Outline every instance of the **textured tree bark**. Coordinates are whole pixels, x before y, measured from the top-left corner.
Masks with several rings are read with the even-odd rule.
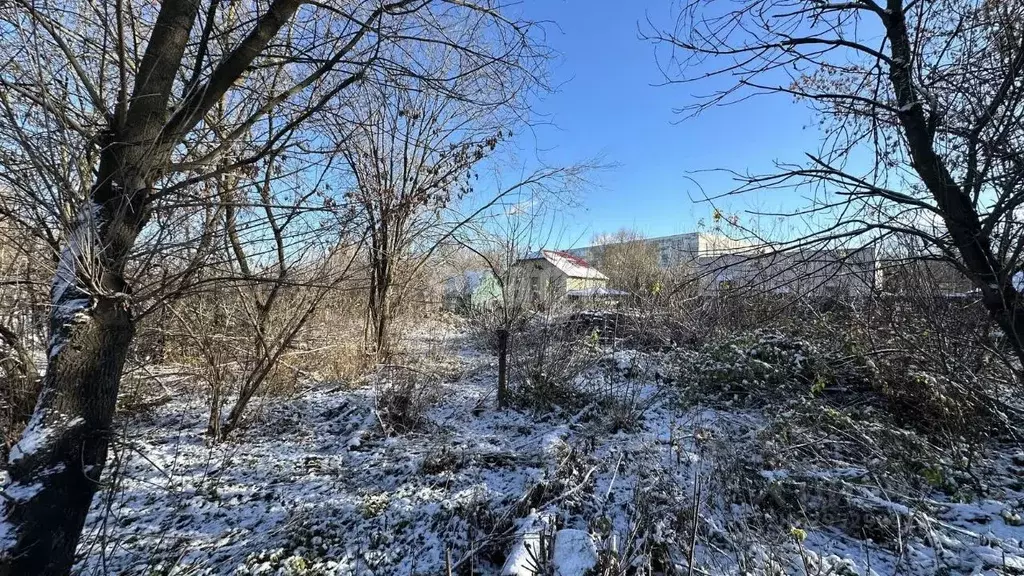
[[[36,411],[20,442],[12,450],[10,460],[11,483],[6,492],[16,499],[9,507],[4,521],[9,532],[5,536],[13,541],[9,557],[0,563],[0,575],[9,576],[33,574],[62,575],[70,572],[78,539],[104,466],[118,385],[132,334],[132,321],[124,302],[117,298],[102,297],[95,300],[88,311],[80,310],[81,315],[66,333],[66,339],[51,341],[49,367]]]
[[[108,123],[97,136],[102,152],[89,200],[80,210],[74,228],[65,240],[52,287],[47,371],[36,409],[22,437],[10,454],[10,483],[5,487],[0,524],[0,576],[59,575],[70,573],[78,539],[104,467],[120,379],[134,331],[128,288],[123,278],[127,259],[146,221],[151,189],[169,169],[171,151],[246,71],[299,8],[302,0],[272,0],[249,33],[216,64],[206,81],[187,92],[175,106],[170,105],[176,79],[181,79],[183,58],[202,0],[162,0],[138,69],[122,71],[124,77],[135,74],[131,96],[118,101],[113,113],[103,110]],[[337,57],[336,64],[373,26],[367,20]],[[325,65],[310,82],[331,70]],[[369,20],[378,19],[384,9],[380,7]],[[97,96],[94,106],[105,108]]]
[[[0,523],[0,576],[31,574],[57,575],[70,573],[78,539],[104,467],[121,374],[134,330],[123,273],[126,256],[144,222],[141,204],[146,189],[124,179],[124,172],[111,167],[124,165],[114,146],[101,159],[100,177],[90,196],[94,199],[80,208],[62,251],[52,286],[47,370],[35,410],[19,442],[12,448],[9,458],[10,482],[5,491],[4,516]]]
[[[7,487],[4,516],[0,524],[0,575],[41,574],[68,574],[73,563],[76,545],[104,466],[119,382],[134,328],[121,275],[123,259],[109,260],[107,254],[122,254],[120,241],[133,241],[141,224],[141,218],[113,218],[112,214],[132,215],[130,207],[113,201],[106,206],[88,202],[80,210],[59,260],[51,292],[50,337],[48,345],[48,367],[35,411],[18,444],[12,448],[9,458],[10,483]],[[110,196],[111,180],[93,190],[93,197]]]
[[[172,86],[198,10],[199,0],[167,0],[162,4],[137,76],[130,104],[121,123],[110,127],[103,137],[103,149],[89,201],[79,209],[74,226],[65,239],[52,286],[47,371],[33,416],[9,457],[10,482],[6,487],[0,531],[0,576],[70,574],[78,540],[104,468],[120,380],[134,330],[127,287],[123,275],[128,255],[146,221],[146,206],[151,186],[165,169],[173,143],[161,140]]]
[[[392,269],[389,256],[378,252],[370,256],[373,260],[370,294],[368,311],[370,323],[370,339],[377,362],[387,362],[391,354],[391,341],[390,337],[391,319],[391,300],[390,290],[393,279]]]

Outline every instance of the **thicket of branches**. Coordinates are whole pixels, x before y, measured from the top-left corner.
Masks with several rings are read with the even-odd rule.
[[[322,306],[353,303],[341,294],[370,293],[369,316],[380,326],[395,303],[379,288],[393,279],[392,264],[377,255],[409,250],[410,222],[446,223],[436,215],[459,191],[456,184],[501,136],[497,131],[470,132],[470,122],[485,115],[523,120],[523,95],[543,87],[544,54],[532,23],[518,20],[496,3],[435,0],[309,4],[294,0],[240,2],[170,0],[157,4],[16,1],[0,7],[0,183],[0,218],[10,252],[3,255],[5,380],[5,434],[29,422],[19,442],[11,448],[9,488],[0,529],[0,573],[62,574],[70,570],[78,535],[104,467],[121,377],[127,363],[183,362],[209,385],[211,436],[222,439],[244,422],[246,405],[269,384],[284,379],[282,357],[294,351],[305,328],[322,324]],[[378,163],[358,160],[398,123],[410,128],[403,143],[418,146],[410,157],[398,158],[396,146],[377,147]],[[384,232],[369,221],[381,205],[368,194],[409,206]],[[32,353],[46,358],[45,377],[38,379]]]
[[[543,168],[513,183],[478,179],[485,167],[501,170],[495,152],[529,116],[530,96],[545,87],[546,53],[534,23],[518,19],[510,7],[490,0],[408,0],[307,3],[297,0],[165,0],[159,3],[12,0],[0,9],[0,153],[0,417],[9,481],[0,507],[0,574],[66,574],[71,570],[79,534],[103,476],[125,369],[149,373],[176,370],[201,383],[208,397],[210,442],[224,441],[242,428],[262,393],[294,390],[301,377],[352,377],[394,355],[397,313],[414,302],[436,258],[460,247],[472,251],[497,283],[500,295],[477,319],[497,343],[499,407],[509,402],[509,359],[523,359],[520,377],[544,384],[576,372],[575,347],[550,353],[561,336],[544,317],[531,349],[526,327],[537,316],[515,271],[516,261],[554,241],[553,206],[578,184],[586,166]],[[807,162],[764,175],[743,175],[739,190],[811,187],[822,194],[802,215],[820,215],[828,224],[816,234],[784,243],[792,249],[864,238],[905,258],[910,237],[934,261],[948,264],[980,290],[983,305],[1024,361],[1024,311],[1019,283],[1024,242],[1019,217],[1023,196],[1024,36],[1021,3],[1011,0],[805,2],[801,0],[747,0],[738,4],[682,3],[675,28],[651,31],[651,39],[668,49],[665,70],[672,81],[697,82],[728,76],[734,83],[689,107],[693,113],[762,91],[786,94],[808,103],[823,117],[823,145]],[[857,341],[901,348],[894,361],[926,363],[960,399],[984,372],[995,384],[1015,383],[1015,369],[969,308],[896,296],[871,309]],[[658,269],[657,254],[638,236],[625,232],[599,251],[598,261],[645,310],[634,337],[673,347],[710,329],[745,329],[742,323],[764,322],[771,296],[692,303],[693,277],[673,278]],[[917,297],[927,284],[912,267],[900,287]],[[972,327],[970,347],[950,334],[954,324]],[[886,398],[909,403],[916,390],[899,388]],[[936,333],[934,338],[908,333],[902,323]]]
[[[778,170],[768,174],[735,174],[742,184],[727,195],[767,189],[808,189],[817,193],[815,202],[793,214],[816,223],[815,233],[789,242],[790,247],[886,242],[894,237],[912,237],[922,242],[931,258],[943,260],[971,280],[983,295],[985,306],[1023,359],[1024,314],[1013,278],[1021,269],[1022,236],[1019,217],[1024,171],[1020,126],[1024,115],[1024,36],[1021,29],[1022,3],[1012,0],[922,2],[914,0],[858,0],[851,2],[806,2],[802,0],[753,0],[738,3],[678,2],[675,25],[667,28],[650,27],[648,36],[659,48],[660,62],[670,82],[712,86],[710,94],[693,99],[683,109],[691,114],[751,97],[776,94],[807,104],[820,118],[822,145],[802,162],[778,165]]]

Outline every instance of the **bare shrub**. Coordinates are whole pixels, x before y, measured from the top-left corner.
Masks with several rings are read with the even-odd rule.
[[[558,407],[566,409],[578,408],[593,400],[584,383],[580,379],[586,369],[594,364],[598,356],[598,337],[596,333],[582,338],[573,335],[575,331],[570,327],[556,324],[547,319],[540,319],[513,336],[510,365],[511,383],[510,395],[513,403],[520,406],[545,411]]]
[[[46,292],[45,275],[51,272],[47,246],[36,237],[41,231],[27,230],[16,222],[4,218],[0,209],[0,279],[0,343],[0,462],[6,463],[7,449],[14,444],[32,414],[41,385],[33,354],[44,341],[45,329]],[[0,203],[7,200],[0,195]]]
[[[376,367],[374,355],[368,353],[363,341],[366,313],[366,303],[361,290],[336,290],[327,295],[324,302],[314,313],[308,323],[301,339],[296,344],[298,349],[286,360],[299,370],[305,377],[317,382],[324,382],[339,385],[351,385]],[[353,283],[358,286],[362,278]]]
[[[600,410],[600,418],[610,432],[635,431],[645,420],[644,416],[648,410],[662,399],[665,388],[661,385],[663,378],[659,369],[661,355],[649,354],[635,350],[619,350],[597,358],[593,368],[586,370],[580,379],[581,388],[589,395]]]
[[[0,456],[5,462],[8,449],[16,442],[25,424],[29,421],[41,383],[31,355],[19,335],[0,323],[0,400]]]
[[[404,433],[424,429],[428,424],[427,411],[440,399],[441,389],[440,380],[435,375],[406,366],[386,365],[380,368],[374,377],[375,395],[375,409],[385,434]]]

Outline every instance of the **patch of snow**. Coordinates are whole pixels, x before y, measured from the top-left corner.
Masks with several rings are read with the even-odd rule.
[[[32,454],[47,441],[52,431],[43,425],[44,415],[45,411],[37,407],[25,428],[20,439],[11,449],[9,455],[9,462],[13,464],[22,458]]]
[[[15,529],[5,517],[0,519],[0,558],[3,558],[6,552],[15,542]],[[0,506],[0,510],[4,509]]]
[[[556,576],[584,576],[597,565],[599,559],[596,546],[590,534],[583,530],[571,529],[561,529],[555,535],[552,556],[552,563]]]
[[[781,544],[773,536],[787,538],[789,526],[767,538],[735,531],[763,513],[755,503],[731,496],[735,474],[751,474],[755,483],[778,482],[781,488],[817,482],[840,488],[842,505],[849,504],[855,515],[869,514],[904,522],[902,552],[816,520],[807,526],[802,548],[815,573],[900,574],[923,576],[946,568],[952,573],[997,572],[1005,554],[1007,567],[1023,558],[1024,527],[1015,525],[1024,495],[1003,482],[984,499],[969,503],[951,502],[938,491],[912,497],[856,482],[867,463],[851,458],[829,457],[829,442],[817,447],[822,460],[810,461],[788,453],[780,459],[761,457],[767,435],[779,422],[792,423],[791,416],[766,410],[681,406],[675,399],[659,397],[628,430],[608,431],[601,405],[576,414],[538,415],[513,409],[482,408],[481,398],[493,398],[494,358],[455,341],[462,377],[443,386],[438,404],[428,411],[429,430],[385,437],[374,414],[374,390],[324,386],[287,398],[269,398],[253,413],[252,425],[231,442],[210,444],[204,435],[208,409],[201,395],[183,394],[129,423],[116,497],[96,497],[85,530],[75,573],[126,573],[177,572],[201,575],[256,574],[441,574],[449,554],[454,564],[471,557],[477,575],[531,574],[542,530],[555,535],[548,551],[557,574],[572,574],[600,553],[613,552],[624,561],[644,562],[643,546],[656,542],[677,559],[687,558],[687,537],[672,519],[690,501],[695,477],[702,479],[708,505],[701,508],[701,534],[731,550],[725,555],[712,544],[697,543],[696,560],[716,574],[804,573],[800,552],[792,540]],[[661,355],[609,351],[594,376],[613,386],[633,378],[620,369],[620,362],[662,369]],[[410,336],[430,345],[443,336],[426,329]],[[487,533],[478,519],[499,520],[500,534]],[[1009,450],[1001,469],[1008,478],[1016,474]],[[499,555],[472,556],[487,541]],[[103,555],[96,551],[100,540],[117,543]],[[651,515],[638,533],[638,509]],[[742,545],[743,565],[730,554]],[[814,500],[800,503],[814,513]],[[646,539],[640,547],[632,534]]]
[[[542,569],[546,560],[542,555],[542,539],[554,519],[533,511],[530,515],[519,521],[519,527],[516,540],[501,570],[501,576],[536,576]]]
[[[24,502],[36,495],[43,489],[43,483],[33,483],[28,485],[16,483],[13,483],[4,487],[2,492],[5,497],[15,502]]]
[[[9,460],[12,464],[36,452],[49,441],[56,433],[56,428],[71,428],[85,422],[80,416],[69,420],[61,415],[56,416],[54,423],[44,424],[46,411],[42,409],[36,409],[20,439],[10,451]]]
[[[790,474],[789,470],[781,469],[779,470],[763,470],[759,472],[760,476],[761,476],[770,482],[776,482],[787,479],[789,478]]]
[[[62,327],[68,324],[82,320],[82,315],[92,304],[92,295],[82,287],[79,278],[80,267],[91,265],[96,256],[93,252],[97,244],[97,228],[101,222],[101,205],[90,202],[79,209],[73,229],[68,237],[67,245],[60,254],[51,292],[51,301],[53,308],[51,316],[56,327]],[[67,335],[65,330],[53,330],[48,349],[50,359],[57,355],[66,343]]]

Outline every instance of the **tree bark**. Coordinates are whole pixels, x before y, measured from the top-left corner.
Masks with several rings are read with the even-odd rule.
[[[6,491],[12,498],[0,529],[0,537],[12,540],[5,546],[11,554],[0,562],[0,573],[4,576],[29,575],[62,575],[70,572],[78,539],[105,464],[110,430],[120,377],[133,331],[131,317],[122,299],[102,297],[95,300],[90,310],[66,331],[59,329],[54,332],[67,338],[51,340],[49,365],[38,406],[21,440],[11,451],[9,468],[11,482]]]
[[[390,290],[393,279],[391,263],[388,256],[379,249],[374,249],[371,254],[372,264],[372,272],[368,310],[370,328],[368,336],[377,362],[387,362],[390,358],[391,351],[390,332],[391,325]]]
[[[129,108],[101,137],[103,145],[95,182],[63,245],[52,286],[47,371],[33,416],[9,458],[10,483],[6,486],[0,530],[0,576],[70,574],[80,534],[104,468],[121,375],[134,332],[128,288],[123,278],[128,255],[146,221],[146,206],[152,185],[165,170],[173,143],[162,138],[171,91],[199,6],[199,0],[166,0],[162,5],[140,65]]]
[[[12,450],[0,529],[0,576],[59,575],[70,573],[78,539],[104,466],[120,380],[134,328],[128,288],[123,276],[128,256],[145,223],[152,189],[169,167],[171,151],[240,78],[302,4],[299,0],[274,0],[239,44],[222,58],[204,83],[191,90],[177,106],[171,106],[171,96],[202,0],[162,0],[140,63],[135,71],[131,97],[118,101],[113,114],[104,111],[108,124],[98,137],[102,150],[94,184],[62,249],[51,293],[47,372],[35,411],[19,443]],[[372,26],[366,22],[333,62],[339,61]],[[317,78],[332,69],[327,65],[319,70]],[[378,19],[384,8],[376,10],[371,19]],[[98,96],[92,104],[104,108]]]

